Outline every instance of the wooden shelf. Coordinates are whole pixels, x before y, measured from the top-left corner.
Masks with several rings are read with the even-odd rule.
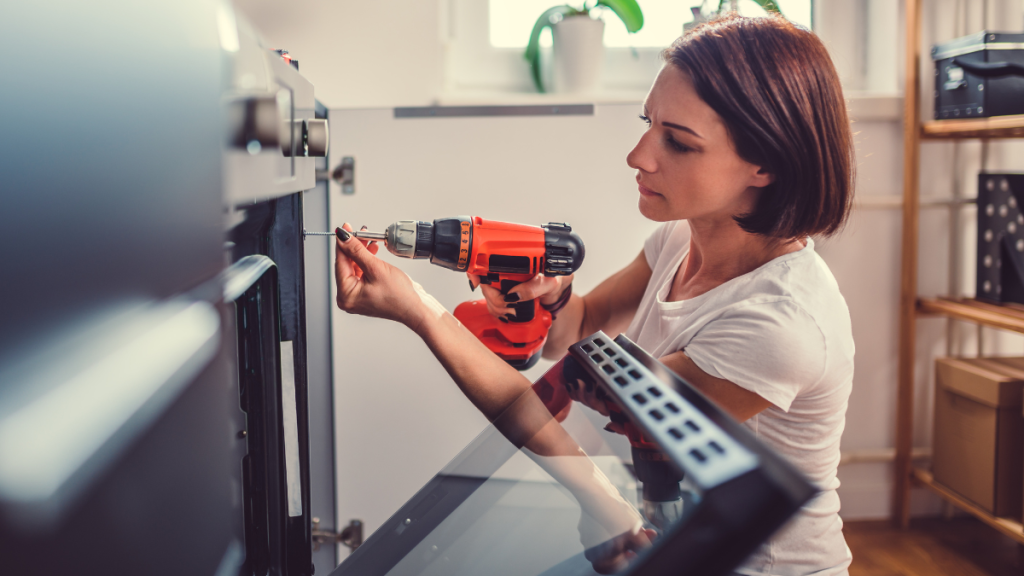
[[[1024,545],[1024,526],[1019,522],[1013,519],[996,517],[987,511],[950,489],[935,481],[931,472],[920,469],[914,469],[912,474],[915,482],[929,489],[959,508],[971,514],[992,527],[1020,543]]]
[[[1015,138],[1024,137],[1024,115],[1013,115],[987,118],[947,120],[936,120],[923,123],[921,129],[921,137],[925,139],[992,138]]]
[[[985,325],[1005,330],[1024,333],[1024,306],[1016,304],[1004,305],[998,305],[986,303],[973,299],[929,298],[919,298],[917,302],[917,313],[924,315],[935,314]]]

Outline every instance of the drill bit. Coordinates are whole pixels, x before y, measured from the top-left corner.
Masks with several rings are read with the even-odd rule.
[[[363,230],[361,231],[351,231],[349,233],[359,238],[373,240],[385,240],[386,236],[385,233],[372,232]],[[303,236],[336,236],[335,232],[314,232],[303,230]]]

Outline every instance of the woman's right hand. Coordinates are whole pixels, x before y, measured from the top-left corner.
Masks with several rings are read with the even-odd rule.
[[[404,324],[415,330],[428,314],[444,314],[444,308],[401,270],[377,258],[375,254],[379,248],[375,243],[367,243],[352,236],[350,224],[346,223],[342,228],[336,230],[336,251],[335,272],[337,287],[337,304],[340,309],[350,313],[393,320]]]
[[[473,274],[467,274],[472,288],[480,287],[490,313],[496,317],[501,317],[509,315],[514,316],[516,311],[510,307],[511,303],[539,298],[541,304],[550,305],[554,304],[573,280],[573,275],[549,277],[539,274],[530,280],[522,283],[510,290],[507,296],[503,295],[497,288],[480,282],[480,277]]]

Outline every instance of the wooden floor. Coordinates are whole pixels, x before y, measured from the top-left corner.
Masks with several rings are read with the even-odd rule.
[[[973,518],[958,517],[951,520],[939,519],[915,519],[907,531],[896,530],[888,521],[846,522],[844,529],[845,537],[854,557],[849,576],[1024,576],[1024,555],[1016,543]]]

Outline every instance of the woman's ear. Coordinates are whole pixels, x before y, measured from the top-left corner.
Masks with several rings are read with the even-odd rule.
[[[775,174],[768,171],[768,169],[762,166],[757,169],[756,173],[752,176],[751,186],[759,188],[763,188],[771,184],[775,181]]]

